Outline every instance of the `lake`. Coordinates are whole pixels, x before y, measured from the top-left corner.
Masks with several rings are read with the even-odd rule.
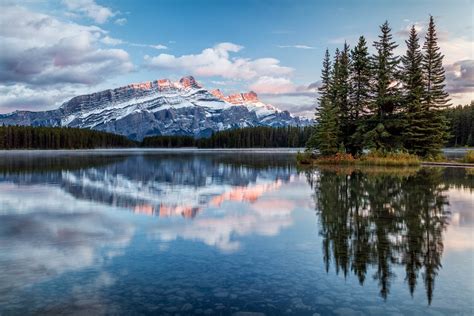
[[[294,153],[262,152],[138,151],[0,152],[0,315],[53,314],[183,314],[223,315],[248,312],[267,314],[328,315],[474,314],[474,169],[444,168],[343,168],[297,169]]]

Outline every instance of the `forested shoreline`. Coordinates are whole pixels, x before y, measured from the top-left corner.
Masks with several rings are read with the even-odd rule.
[[[305,146],[313,131],[314,127],[252,127],[222,131],[215,133],[209,138],[196,139],[191,136],[154,136],[144,138],[142,142],[131,141],[124,136],[86,129],[55,127],[7,126],[0,126],[0,149],[76,149],[144,147],[149,148],[176,148],[187,147],[210,148],[257,148],[290,147],[298,148]],[[447,147],[474,147],[474,102],[469,105],[458,106],[443,110],[447,119],[450,135],[446,144]]]
[[[190,136],[154,136],[144,138],[141,145],[143,147],[172,148],[181,147],[216,148],[264,148],[287,147],[300,148],[305,146],[312,132],[312,127],[295,127],[289,126],[287,127],[251,127],[227,130],[214,133],[209,138],[194,138]]]
[[[380,34],[377,40],[373,43],[374,53],[370,55],[365,37],[361,36],[352,50],[346,42],[341,51],[337,48],[332,59],[327,49],[323,63],[319,96],[319,105],[316,109],[316,125],[307,146],[310,151],[318,149],[322,156],[345,155],[357,158],[366,150],[382,153],[406,153],[429,159],[439,156],[440,151],[452,138],[451,132],[457,132],[459,117],[463,113],[462,109],[450,110],[449,96],[445,88],[445,71],[443,67],[443,56],[438,45],[438,40],[434,19],[431,15],[422,47],[415,26],[412,26],[406,43],[406,53],[402,56],[396,56],[395,51],[399,45],[393,40],[392,32],[387,20],[380,28]],[[459,131],[452,145],[472,144],[472,135],[470,140]],[[454,128],[449,128],[447,119],[450,115],[455,122]]]
[[[124,136],[89,129],[54,127],[11,126],[0,126],[0,149],[81,149],[131,147],[137,144]]]
[[[195,138],[191,136],[153,136],[144,138],[142,142],[132,141],[124,136],[87,129],[52,127],[8,126],[0,126],[0,149],[81,149],[104,148],[127,148],[131,147],[164,148],[196,147],[201,148],[245,148],[298,147],[304,147],[312,131],[312,127],[252,127],[228,130],[214,133],[208,138]]]

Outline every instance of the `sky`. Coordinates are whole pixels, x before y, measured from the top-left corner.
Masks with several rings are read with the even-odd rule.
[[[423,39],[430,13],[434,16],[437,27],[440,47],[445,56],[446,82],[452,104],[466,104],[474,99],[474,0],[468,0],[331,1],[287,0],[234,0],[230,1],[204,0],[157,0],[153,1],[111,0],[92,0],[22,1],[0,0],[0,113],[22,110],[38,111],[56,108],[73,96],[90,93],[134,83],[166,78],[177,80],[186,75],[192,75],[207,89],[218,88],[226,94],[252,90],[258,93],[260,99],[295,114],[312,117],[316,101],[315,88],[318,84],[323,56],[327,47],[332,53],[346,41],[353,47],[360,35],[364,35],[370,44],[377,39],[380,25],[388,19],[398,45],[397,53],[403,55],[409,26],[414,25]]]

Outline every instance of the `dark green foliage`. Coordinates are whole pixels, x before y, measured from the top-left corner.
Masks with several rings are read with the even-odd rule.
[[[441,53],[437,41],[437,36],[433,16],[430,16],[430,20],[427,33],[425,38],[425,42],[423,46],[424,54],[423,52],[422,68],[425,86],[423,97],[423,104],[430,109],[441,109],[449,106],[448,102],[449,102],[448,94],[444,91],[445,85],[445,72],[442,63],[444,57]]]
[[[123,136],[109,133],[86,129],[72,128],[48,127],[14,126],[2,126],[0,129],[0,149],[80,149],[103,148],[128,147],[132,147],[136,145],[134,142]]]
[[[335,88],[336,84],[332,79],[339,68],[339,52],[336,51],[334,66],[331,72],[330,56],[328,50],[326,50],[321,77],[322,84],[319,88],[319,106],[316,112],[316,124],[311,135],[306,144],[306,147],[311,150],[319,149],[322,155],[331,155],[336,153],[338,148],[339,124],[338,118],[339,108],[331,101],[336,99],[338,93]]]
[[[367,116],[372,98],[370,89],[371,73],[370,57],[369,56],[367,44],[364,36],[360,36],[357,46],[351,51],[350,83],[349,100],[350,107],[349,118],[350,124],[348,142],[346,146],[349,152],[354,155],[358,155],[362,152],[364,145],[363,141],[365,132],[365,124],[363,123]]]
[[[321,101],[320,106],[320,116],[318,121],[318,125],[316,126],[314,131],[311,135],[307,143],[306,142],[306,147],[312,150],[317,148],[323,156],[335,155],[338,151],[338,140],[339,128],[337,124],[337,108],[332,105],[331,101],[326,98]]]
[[[387,21],[380,27],[381,34],[378,41],[374,42],[374,46],[376,53],[372,56],[373,80],[373,91],[374,99],[371,107],[373,116],[367,121],[368,125],[367,131],[378,130],[373,132],[369,132],[367,142],[371,145],[376,145],[375,149],[382,150],[393,150],[400,146],[402,125],[402,120],[398,112],[400,104],[400,91],[397,84],[399,77],[398,67],[399,59],[393,52],[398,46],[392,39],[391,29]],[[384,133],[376,132],[383,129]],[[382,136],[382,138],[374,138],[374,137]]]
[[[442,64],[443,56],[437,43],[437,38],[433,16],[430,16],[430,21],[423,48],[422,70],[424,85],[423,96],[421,101],[423,110],[428,117],[426,123],[423,127],[426,134],[432,135],[424,147],[426,155],[436,154],[442,147],[448,136],[446,119],[443,112],[439,110],[445,109],[449,106],[448,101],[448,95],[444,90],[445,72]]]
[[[197,146],[201,148],[255,148],[290,147],[304,147],[312,131],[312,127],[279,127],[275,128],[269,127],[250,127],[252,128],[247,128],[228,130],[215,133],[209,138],[202,138],[197,141]]]
[[[406,54],[402,58],[401,78],[403,85],[403,109],[406,119],[403,134],[404,147],[411,152],[421,156],[428,155],[430,148],[431,136],[430,131],[425,128],[429,123],[430,115],[422,106],[421,102],[423,94],[424,85],[421,66],[422,60],[422,53],[420,49],[419,41],[414,24],[411,29],[409,38],[406,42],[407,48]]]
[[[190,147],[196,147],[196,142],[194,138],[190,136],[153,136],[144,138],[141,144],[142,147],[169,148]]]
[[[222,131],[214,134],[209,138],[196,139],[190,136],[159,136],[147,137],[140,143],[132,141],[123,136],[109,133],[86,129],[50,127],[5,126],[0,128],[0,149],[80,149],[103,148],[143,147],[166,148],[192,147],[211,148],[244,148],[263,147],[267,148],[274,147],[304,147],[310,136],[313,127],[254,127]]]
[[[447,145],[451,147],[463,146],[467,146],[474,147],[474,102],[470,102],[472,104],[463,106],[460,105],[456,107],[451,108],[444,110],[444,113],[447,118],[449,129],[450,139],[449,137]]]
[[[334,67],[334,74],[331,81],[332,98],[329,100],[334,108],[334,112],[338,114],[339,133],[338,134],[338,143],[344,146],[349,143],[350,127],[351,129],[350,118],[349,94],[350,86],[349,78],[350,64],[350,53],[349,46],[346,42],[342,51],[336,55],[337,60]]]
[[[424,157],[435,157],[446,142],[448,135],[446,115],[450,115],[451,133],[457,134],[452,139],[455,145],[472,144],[473,138],[469,123],[465,122],[473,117],[465,111],[458,111],[468,118],[463,118],[448,111],[441,111],[447,108],[448,96],[444,89],[444,70],[442,64],[443,55],[439,51],[433,18],[431,16],[423,52],[420,48],[418,34],[413,26],[408,39],[406,54],[401,59],[394,54],[397,45],[393,40],[388,21],[380,27],[381,33],[374,44],[375,54],[370,57],[365,39],[362,35],[358,43],[349,54],[349,47],[346,43],[343,50],[336,49],[332,68],[329,59],[329,52],[325,54],[321,79],[323,83],[321,87],[314,132],[308,143],[308,149],[319,149],[323,155],[330,155],[334,150],[334,138],[337,138],[338,150],[360,157],[364,149],[376,150],[380,152],[391,152],[404,151]]]
[[[330,50],[326,49],[325,56],[323,62],[322,72],[321,77],[321,84],[319,88],[318,87],[319,95],[319,99],[320,101],[329,96],[331,81],[331,64],[329,51]]]

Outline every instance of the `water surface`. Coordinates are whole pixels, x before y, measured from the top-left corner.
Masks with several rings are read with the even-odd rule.
[[[94,151],[64,152],[20,152],[0,153],[0,314],[144,314],[230,314],[238,312],[257,312],[269,315],[282,314],[374,314],[472,314],[474,291],[474,173],[472,169],[438,168],[393,169],[375,168],[365,169],[335,168],[296,170],[293,154],[261,153]]]

